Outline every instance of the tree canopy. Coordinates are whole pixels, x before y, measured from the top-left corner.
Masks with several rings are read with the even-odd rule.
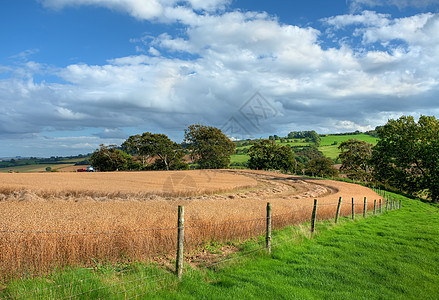
[[[292,172],[295,168],[295,164],[294,153],[290,147],[277,144],[273,141],[267,140],[262,140],[257,142],[249,149],[248,154],[250,158],[248,165],[250,169],[270,170],[271,169],[276,170],[280,170],[286,172]]]
[[[293,131],[288,134],[288,138],[291,139],[295,139],[304,138],[309,140],[315,143],[316,146],[319,146],[321,142],[320,136],[314,131]]]
[[[198,165],[202,169],[214,169],[227,168],[230,164],[230,155],[234,154],[236,146],[221,130],[215,127],[200,125],[190,125],[185,131],[185,142],[189,150],[191,150],[191,157]]]
[[[370,166],[370,161],[372,153],[372,144],[354,139],[350,139],[341,143],[338,148],[341,152],[339,156],[342,163],[340,170],[345,173],[348,177],[352,179],[364,181],[368,181],[371,179]]]
[[[310,160],[306,165],[306,173],[308,174],[317,176],[322,177],[333,177],[338,176],[338,170],[332,165],[334,164],[332,160],[328,158],[324,157],[318,157]]]
[[[129,170],[133,163],[132,156],[126,153],[121,150],[115,145],[106,146],[101,144],[99,149],[98,149],[91,155],[90,160],[93,166],[100,171],[104,172],[109,171],[116,171]]]
[[[122,148],[130,154],[139,156],[141,159],[143,168],[147,168],[147,162],[153,162],[150,168],[155,169],[174,170],[187,168],[187,164],[182,159],[185,155],[182,146],[169,139],[165,134],[154,134],[147,132],[140,135],[131,136],[122,144]]]
[[[439,199],[439,122],[434,116],[421,116],[417,123],[412,116],[403,116],[396,120],[389,120],[387,124],[378,130],[378,135],[380,139],[377,144],[373,149],[372,156],[372,160],[374,168],[374,175],[376,179],[390,186],[415,195],[425,195],[437,202]]]

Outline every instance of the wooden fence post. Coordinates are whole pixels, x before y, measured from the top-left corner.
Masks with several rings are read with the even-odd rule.
[[[314,199],[314,205],[312,214],[311,225],[311,233],[314,233],[315,229],[316,216],[317,212],[317,199]]]
[[[335,219],[335,224],[339,223],[338,222],[340,211],[341,207],[342,197],[339,197],[338,205],[337,207]]]
[[[267,217],[266,222],[266,248],[269,254],[271,254],[271,238],[272,240],[271,233],[271,226],[272,221],[271,212],[272,212],[271,203],[267,203],[266,212]]]
[[[373,215],[375,216],[376,215],[376,211],[377,201],[375,198],[374,202]]]
[[[381,215],[382,211],[382,199],[379,199],[379,212]]]
[[[387,213],[388,209],[388,199],[386,199],[385,202],[385,210]]]
[[[367,199],[368,198],[364,197],[364,201],[363,212],[363,217],[366,218],[367,216]]]
[[[354,202],[354,198],[352,198],[352,220],[355,220],[355,209]]]
[[[182,278],[183,264],[183,254],[184,232],[184,207],[182,206],[178,206],[178,233],[177,240],[178,238],[177,247],[176,272],[179,280],[183,279]]]
[[[399,209],[401,209],[402,205],[402,200],[399,200]]]

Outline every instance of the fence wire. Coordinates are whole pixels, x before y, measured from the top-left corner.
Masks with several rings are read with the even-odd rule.
[[[127,294],[147,285],[170,280],[174,281],[170,284],[165,284],[148,291],[126,298],[131,299],[141,297],[149,293],[157,291],[164,288],[178,285],[178,280],[172,280],[170,273],[165,273],[148,276],[145,276],[131,280],[123,281],[123,280],[113,284],[99,287],[61,298],[62,299],[70,299],[85,295],[89,295],[96,291],[113,288],[117,286],[123,286],[141,281],[143,282],[133,287],[119,291],[114,295]],[[0,234],[116,234],[137,233],[148,231],[154,231],[177,230],[179,227],[164,227],[162,228],[148,228],[125,231],[71,231],[43,230],[37,231],[15,230],[0,230]],[[82,285],[86,282],[97,278],[88,278],[64,284],[47,287],[42,289],[38,289],[11,296],[16,299],[22,298],[26,298],[40,295],[46,291],[51,290],[60,289],[64,287],[77,287]],[[208,268],[214,269],[218,266],[226,263],[236,261],[255,254],[262,251],[266,251],[265,246],[261,246],[256,249],[249,250],[244,252],[240,252],[239,256],[226,258],[206,266]],[[210,224],[184,226],[183,229],[191,229],[239,224],[247,223],[266,220],[267,216],[259,218]],[[310,205],[308,206],[292,210],[286,213],[277,214],[271,217],[276,218],[282,217],[307,210],[311,211],[314,206]],[[281,245],[292,242],[296,238],[292,238],[283,241],[271,244],[272,248],[278,247]],[[338,206],[338,203],[329,203],[317,204],[317,207],[323,207]],[[341,207],[349,208],[353,205],[349,202],[342,202]],[[185,276],[188,276],[197,269],[192,269],[184,273]],[[354,206],[364,206],[364,203],[354,203]]]

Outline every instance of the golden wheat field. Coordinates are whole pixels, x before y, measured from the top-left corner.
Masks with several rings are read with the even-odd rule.
[[[266,203],[271,201],[273,209],[273,227],[277,228],[309,220],[314,198],[319,200],[318,219],[334,217],[339,196],[343,198],[342,214],[348,215],[351,210],[351,197],[357,200],[356,211],[361,213],[364,196],[369,199],[369,209],[373,208],[373,200],[380,197],[367,188],[342,182],[314,180],[268,172],[254,171],[209,170],[203,171],[80,173],[0,174],[0,273],[4,279],[27,274],[41,274],[54,268],[69,265],[88,265],[94,262],[117,262],[123,260],[148,260],[157,255],[174,254],[176,245],[177,205],[185,205],[185,247],[187,254],[212,241],[228,241],[244,239],[264,233]]]

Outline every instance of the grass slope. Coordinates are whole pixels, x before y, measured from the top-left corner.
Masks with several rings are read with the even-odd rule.
[[[264,241],[261,237],[258,242],[248,242],[241,253],[242,260],[229,266],[222,266],[219,270],[203,269],[186,272],[183,280],[180,284],[172,275],[160,269],[146,267],[141,267],[137,264],[128,265],[123,272],[114,267],[64,272],[45,279],[9,283],[0,294],[0,298],[19,298],[27,292],[37,289],[44,289],[37,296],[42,298],[62,298],[73,294],[75,299],[120,299],[138,296],[147,299],[327,299],[436,299],[439,294],[439,221],[439,209],[428,204],[394,195],[397,199],[403,199],[403,210],[390,212],[376,217],[369,215],[366,220],[359,216],[354,223],[348,218],[341,218],[340,225],[334,226],[332,221],[319,222],[317,226],[317,235],[308,239],[308,224],[288,228],[274,233],[273,240],[274,248],[271,256],[257,250]],[[86,280],[79,284],[70,283],[74,278]],[[150,277],[160,273],[160,277]]]
[[[365,134],[361,133],[363,134],[349,135],[329,135],[321,137],[321,146],[327,146],[332,145],[335,141],[339,144],[350,139],[354,139],[362,141],[365,141],[374,145],[377,143],[378,139],[369,135]]]
[[[321,143],[319,149],[325,156],[332,159],[336,159],[340,153],[338,147],[341,143],[350,139],[354,139],[367,142],[376,145],[378,139],[369,135],[365,134],[358,134],[354,135],[328,135],[321,138]],[[332,145],[336,142],[336,145]]]
[[[342,226],[330,228],[327,223],[321,223],[317,228],[321,233],[311,240],[306,240],[298,245],[287,243],[275,248],[272,257],[264,256],[235,267],[222,270],[211,279],[202,281],[190,279],[183,282],[178,291],[161,295],[176,299],[197,299],[201,298],[234,299],[266,298],[271,299],[297,298],[302,299],[436,299],[439,293],[439,229],[437,225],[439,220],[438,209],[419,202],[408,200],[405,204],[404,210],[391,212],[382,217],[370,218],[356,222],[347,222]],[[274,239],[287,240],[290,235],[287,229],[275,235]]]
[[[362,134],[348,135],[327,135],[321,137],[321,143],[318,149],[323,152],[325,156],[335,160],[341,152],[338,147],[341,143],[350,139],[356,139],[361,141],[365,141],[374,145],[376,145],[378,139],[367,134],[361,133]],[[286,142],[280,144],[280,139],[275,142],[281,145],[296,146],[295,147],[312,145],[312,143],[306,142],[305,143],[305,139],[290,139]],[[240,163],[248,161],[249,157],[248,155],[235,155],[237,154],[231,156],[231,162],[238,162]],[[252,146],[241,146],[236,148],[238,149],[250,148]],[[332,145],[335,143],[336,141],[336,145]]]

